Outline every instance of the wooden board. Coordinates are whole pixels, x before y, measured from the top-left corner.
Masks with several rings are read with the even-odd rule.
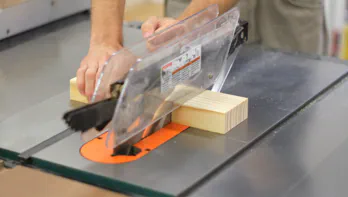
[[[121,194],[115,193],[110,191],[86,184],[61,177],[50,174],[37,170],[20,166],[18,166],[13,169],[4,170],[4,171],[0,173],[0,196],[3,197],[71,197],[124,197],[126,196]]]
[[[172,114],[172,122],[173,122],[208,131],[222,134],[226,133],[239,124],[243,121],[247,119],[248,115],[248,98],[242,97],[226,94],[209,91],[208,90],[195,97],[186,102],[183,106],[176,110]]]
[[[210,91],[206,90],[192,99],[184,103],[183,106],[176,110],[172,114],[172,120],[173,122],[208,131],[222,134],[226,133],[239,124],[248,118],[248,98],[243,97],[220,93]],[[76,84],[76,78],[70,79],[70,99],[73,101],[83,103],[87,103],[86,97],[82,96],[77,89]]]
[[[76,77],[70,80],[70,100],[73,101],[79,102],[82,103],[88,103],[88,100],[86,96],[81,95],[79,91],[78,90],[76,82]]]

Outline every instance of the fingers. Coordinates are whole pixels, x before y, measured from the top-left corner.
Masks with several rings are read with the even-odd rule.
[[[86,70],[85,77],[85,95],[87,96],[88,100],[91,100],[92,95],[93,95],[95,84],[96,75],[97,71],[97,67],[90,67]]]
[[[78,89],[80,93],[81,94],[85,96],[90,100],[93,94],[95,86],[96,76],[98,70],[98,66],[90,66],[85,63],[82,63],[76,74],[77,81],[76,81]]]
[[[157,33],[156,36],[150,38],[147,43],[147,47],[149,51],[153,51],[179,35],[182,35],[183,31],[183,27],[179,27],[182,25],[172,26],[175,24],[179,22],[179,21],[173,18],[163,17],[165,18],[150,17],[142,26],[142,30],[144,37]],[[161,31],[169,27],[174,26],[163,32],[159,33]],[[152,32],[149,35],[148,32]]]
[[[78,90],[82,95],[86,96],[90,103],[96,87],[96,84],[100,75],[104,70],[105,64],[114,52],[121,49],[123,47],[120,45],[98,45],[94,44],[96,45],[91,45],[87,55],[85,56],[80,65],[80,68],[78,69],[76,74]],[[104,93],[100,91],[98,87],[97,96],[103,97]]]
[[[98,101],[104,98],[105,97],[105,93],[106,89],[105,91],[103,87],[104,83],[103,85],[103,80],[101,80],[99,86],[98,91],[96,93],[95,97],[95,101]],[[96,89],[97,81],[99,80],[100,74],[101,74],[103,70],[104,64],[101,64],[98,68],[96,76],[95,87]]]
[[[173,25],[177,23],[178,21],[174,19],[170,18],[163,18],[163,19],[159,21],[159,25],[157,29],[156,28],[155,33],[160,31]]]
[[[159,20],[158,18],[153,16],[154,17],[151,17],[146,21],[142,24],[141,28],[142,32],[144,38],[146,38],[150,36],[155,32],[159,25]]]
[[[85,73],[87,69],[87,65],[83,65],[77,70],[76,77],[76,81],[78,89],[80,93],[80,94],[85,95]]]
[[[166,31],[163,32],[149,39],[147,43],[147,47],[149,51],[153,51],[164,45],[174,39],[184,34],[185,32],[185,27],[182,25],[176,25]]]
[[[133,65],[136,61],[136,59],[134,55],[132,53],[125,50],[126,51],[124,51],[112,60],[112,69],[110,72],[111,74],[109,80],[109,84],[111,84],[119,80],[123,79],[126,74],[127,74],[129,70]]]

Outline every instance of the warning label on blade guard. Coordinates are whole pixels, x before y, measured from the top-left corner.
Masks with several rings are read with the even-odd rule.
[[[161,69],[161,92],[166,92],[167,90],[172,88],[179,83],[183,81],[188,79],[199,72],[200,72],[201,68],[201,46],[199,45],[192,48],[178,57],[164,65]]]

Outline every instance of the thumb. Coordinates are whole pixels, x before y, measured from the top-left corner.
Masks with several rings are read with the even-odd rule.
[[[150,36],[154,33],[155,33],[155,32],[159,25],[159,21],[158,18],[153,16],[154,17],[151,17],[146,21],[142,24],[141,28],[142,32],[144,38],[146,38]]]

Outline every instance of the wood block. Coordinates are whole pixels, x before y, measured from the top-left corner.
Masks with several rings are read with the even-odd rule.
[[[88,99],[83,94],[82,96],[78,90],[76,82],[76,77],[70,80],[70,100],[73,101],[79,102],[82,103],[88,103]]]
[[[94,186],[57,176],[43,172],[38,170],[20,166],[15,167],[15,168],[3,171],[0,175],[0,197],[5,197],[63,197],[61,196],[68,197],[127,197],[124,195],[120,194]]]
[[[248,118],[248,98],[241,97],[232,95],[214,92],[208,90],[203,92],[197,96],[184,103],[184,105],[179,108],[172,113],[172,122],[186,125],[192,127],[208,131],[222,134],[226,133],[243,121]]]
[[[243,121],[248,118],[248,98],[226,94],[209,91],[207,90],[200,93],[195,88],[178,86],[175,91],[180,91],[182,96],[183,91],[188,93],[184,95],[195,94],[193,95],[199,94],[198,95],[186,102],[181,102],[180,99],[176,98],[176,94],[171,95],[166,99],[170,101],[172,99],[180,103],[177,104],[183,105],[172,113],[172,121],[176,123],[183,124],[192,127],[208,131],[222,134],[226,133]],[[81,103],[88,103],[87,98],[79,93],[76,83],[76,78],[70,79],[70,100]],[[162,114],[159,108],[159,114]]]

